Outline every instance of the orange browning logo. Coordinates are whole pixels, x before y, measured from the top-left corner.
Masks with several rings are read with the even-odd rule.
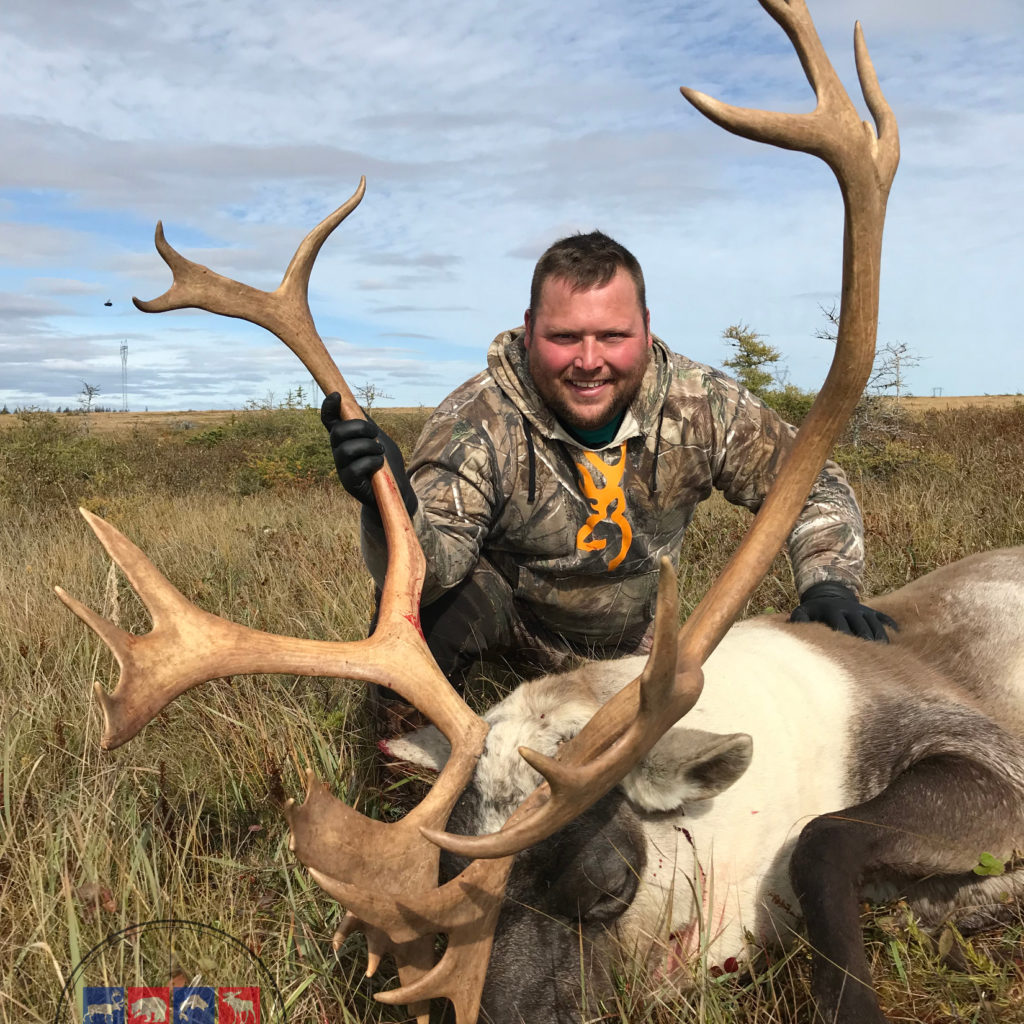
[[[622,442],[619,450],[620,456],[617,465],[608,465],[595,453],[587,451],[584,455],[590,469],[582,462],[576,462],[582,489],[593,510],[577,534],[576,545],[579,551],[591,551],[604,550],[607,540],[593,537],[594,528],[603,521],[609,521],[619,528],[621,540],[620,549],[608,566],[610,572],[622,562],[629,550],[632,539],[632,529],[624,515],[626,503],[622,482],[626,465],[626,443]],[[599,486],[592,470],[599,471],[605,482],[603,486]]]

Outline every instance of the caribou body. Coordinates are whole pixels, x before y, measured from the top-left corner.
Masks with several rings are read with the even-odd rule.
[[[498,925],[483,1001],[485,1020],[534,1023],[579,1021],[582,1001],[601,996],[616,955],[646,958],[654,975],[685,983],[709,967],[734,968],[760,946],[784,946],[804,931],[820,956],[814,989],[825,1020],[884,1021],[871,986],[857,921],[859,899],[905,898],[927,927],[951,921],[967,931],[1019,911],[1024,872],[1012,868],[1014,853],[1024,850],[1024,547],[980,554],[934,572],[872,603],[902,624],[887,647],[838,634],[823,625],[791,624],[778,615],[736,624],[704,665],[705,685],[698,702],[621,784],[571,827],[516,858]],[[523,684],[484,716],[491,727],[474,779],[455,810],[450,831],[495,832],[541,780],[517,752],[521,745],[552,756],[641,666],[628,657]],[[389,753],[435,769],[444,765],[447,743],[431,726],[385,745]],[[1005,875],[985,878],[972,870],[985,852],[1011,864]]]

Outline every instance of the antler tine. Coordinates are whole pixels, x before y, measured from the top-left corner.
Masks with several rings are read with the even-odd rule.
[[[688,87],[681,87],[681,93],[697,109],[716,124],[737,135],[780,147],[815,154],[829,164],[844,188],[855,188],[857,176],[865,173],[887,193],[898,163],[898,136],[895,118],[881,91],[859,22],[855,26],[854,43],[859,83],[877,129],[862,121],[828,58],[803,0],[760,0],[762,5],[782,27],[791,40],[818,101],[816,109],[810,113],[794,114],[732,106]],[[853,153],[862,151],[863,143],[857,130],[858,125],[870,136],[870,141],[883,143],[877,148],[878,162],[849,159]]]
[[[551,795],[534,816],[488,836],[464,837],[425,830],[425,835],[442,847],[465,857],[505,857],[552,834],[610,790],[696,702],[702,685],[701,667],[734,620],[768,568],[792,527],[835,439],[853,409],[870,373],[876,336],[881,242],[887,196],[898,162],[899,145],[895,119],[883,97],[858,25],[855,38],[859,79],[879,132],[861,123],[818,38],[804,0],[760,0],[791,38],[819,102],[811,114],[784,114],[733,107],[684,87],[683,94],[697,109],[730,132],[820,156],[835,172],[845,204],[842,295],[839,337],[829,374],[752,526],[724,570],[679,631],[673,687],[660,692],[660,709],[642,696],[651,685],[644,674],[607,702],[553,760],[524,749],[519,752],[547,780],[540,793]],[[666,613],[659,593],[658,624]]]
[[[135,306],[145,312],[162,312],[185,308],[199,308],[217,314],[250,321],[272,332],[297,355],[326,394],[338,390],[342,396],[342,413],[347,418],[363,418],[363,413],[319,337],[308,307],[307,288],[313,264],[325,240],[360,202],[365,194],[364,175],[353,195],[309,232],[294,254],[279,286],[274,292],[266,292],[230,279],[182,256],[166,240],[161,221],[156,226],[155,241],[158,251],[173,273],[173,283],[167,291],[153,300],[144,301],[133,297]]]
[[[355,889],[310,867],[310,875],[328,895],[347,907],[362,906],[370,919],[388,921],[388,929],[381,930],[377,925],[368,930],[358,918],[346,927],[346,934],[360,927],[375,938],[367,975],[375,972],[380,956],[389,951],[406,960],[405,951],[414,948],[423,938],[423,933],[436,931],[448,934],[447,950],[436,965],[399,972],[401,986],[375,995],[376,1000],[390,1005],[415,1004],[443,997],[452,1001],[459,1024],[476,1020],[496,922],[500,911],[511,858],[475,861],[456,878],[411,903],[392,907],[385,906],[376,894]],[[390,920],[397,914],[401,920]]]
[[[284,811],[292,833],[291,848],[325,892],[346,907],[355,920],[343,923],[346,934],[367,920],[377,933],[371,970],[382,951],[393,950],[401,967],[409,951],[432,945],[425,937],[439,932],[449,935],[445,954],[433,970],[419,969],[415,963],[400,972],[401,988],[377,995],[381,1001],[399,1005],[444,996],[452,1001],[460,1024],[475,1022],[495,924],[500,909],[511,858],[472,862],[459,876],[439,888],[436,883],[437,861],[426,857],[414,864],[398,864],[393,870],[403,872],[400,898],[384,890],[376,880],[379,850],[390,849],[395,836],[438,853],[436,847],[421,836],[417,825],[425,819],[419,806],[398,823],[386,824],[366,819],[332,795],[326,786],[308,771],[306,799],[300,806],[291,801]],[[530,814],[536,802],[527,801],[515,816]],[[341,880],[353,876],[360,882]],[[468,779],[463,778],[456,795]]]
[[[309,309],[307,291],[312,266],[325,240],[360,202],[365,194],[365,175],[353,195],[309,232],[295,252],[279,286],[274,292],[262,291],[226,277],[184,257],[166,242],[161,222],[156,225],[156,247],[174,275],[171,287],[155,300],[132,300],[144,312],[160,312],[189,307],[249,321],[270,330],[298,356],[325,393],[339,391],[344,418],[364,418],[363,412],[319,336]],[[388,546],[387,577],[381,602],[378,631],[382,634],[402,633],[411,628],[418,631],[418,609],[426,565],[403,502],[388,465],[373,476],[372,487],[383,520]]]
[[[875,122],[876,138],[883,145],[877,151],[879,177],[890,185],[894,177],[899,159],[899,145],[898,128],[895,116],[883,94],[867,46],[860,21],[855,23],[854,41],[855,59],[859,81],[866,104]],[[864,125],[869,132],[870,126]]]
[[[183,692],[206,680],[242,673],[272,672],[370,679],[416,701],[454,743],[481,744],[486,728],[455,694],[427,654],[423,640],[410,622],[405,631],[345,644],[274,635],[235,624],[203,611],[188,601],[135,545],[108,523],[83,508],[82,513],[116,564],[123,569],[153,617],[153,631],[144,635],[128,634],[57,587],[59,599],[101,637],[114,654],[122,670],[115,690],[98,697],[106,720],[101,744],[108,750],[129,740],[162,709]],[[455,783],[445,779],[442,788],[446,800]],[[422,672],[409,672],[411,664]],[[465,768],[467,780],[473,767]]]
[[[661,559],[653,650],[640,676],[603,705],[581,732],[564,745],[555,759],[521,746],[518,753],[547,780],[534,799],[541,809],[532,815],[516,814],[501,831],[483,836],[461,836],[425,828],[422,833],[434,843],[456,854],[469,857],[504,857],[536,843],[565,825],[620,782],[625,771],[641,760],[670,726],[684,716],[699,699],[704,680],[699,664],[681,661],[678,651],[678,593],[676,575],[668,558]]]

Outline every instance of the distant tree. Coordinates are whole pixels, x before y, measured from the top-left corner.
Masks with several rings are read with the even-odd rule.
[[[377,400],[392,400],[393,396],[385,392],[376,385],[368,382],[360,386],[356,386],[354,390],[360,398],[365,411],[369,413]]]
[[[0,410],[0,415],[6,415],[11,414],[6,404],[3,406]]]
[[[902,426],[902,414],[901,399],[910,396],[906,378],[906,371],[921,364],[922,357],[905,342],[889,342],[877,348],[871,373],[860,401],[851,418],[850,427],[853,444],[859,445],[863,429],[869,427],[886,427],[894,434],[898,434]],[[828,325],[815,331],[815,337],[836,343],[840,322],[838,307],[834,303],[830,308],[820,307]]]
[[[89,424],[89,415],[93,410],[94,401],[99,394],[101,390],[100,386],[92,384],[82,380],[83,387],[78,399],[81,410],[85,416],[86,426],[86,430],[88,430]]]
[[[273,410],[275,403],[274,393],[268,390],[265,397],[261,399],[250,398],[245,401],[244,408],[251,411],[264,411]]]
[[[727,327],[722,333],[722,337],[735,352],[732,357],[723,361],[723,365],[731,369],[737,381],[758,397],[763,397],[777,381],[777,374],[765,368],[777,364],[782,358],[781,352],[776,348],[766,343],[760,335],[746,324],[738,323]]]

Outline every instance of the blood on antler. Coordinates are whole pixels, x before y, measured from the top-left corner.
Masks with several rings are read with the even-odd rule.
[[[698,700],[703,682],[700,667],[728,629],[788,535],[837,434],[850,414],[871,370],[876,330],[881,239],[887,195],[898,161],[897,127],[878,84],[858,25],[854,36],[859,80],[878,131],[860,120],[821,46],[803,0],[759,0],[789,35],[819,101],[813,113],[795,115],[735,108],[685,88],[682,93],[697,109],[730,132],[824,158],[836,174],[845,203],[843,279],[839,337],[829,375],[752,527],[721,576],[679,631],[674,576],[666,560],[661,570],[654,650],[642,675],[608,702],[555,759],[524,749],[520,753],[547,779],[497,834],[479,837],[455,837],[442,831],[480,756],[487,727],[458,697],[433,661],[417,623],[425,560],[387,463],[372,480],[388,543],[388,566],[377,628],[368,639],[344,644],[277,636],[241,627],[202,611],[189,603],[135,546],[102,519],[82,511],[111,557],[121,566],[152,614],[153,630],[142,637],[126,633],[58,589],[60,598],[109,645],[122,669],[113,693],[96,690],[105,720],[104,747],[126,742],[175,697],[203,681],[246,671],[360,678],[395,690],[429,716],[451,742],[452,755],[427,798],[399,823],[374,822],[341,803],[309,772],[304,803],[287,807],[292,848],[322,888],[348,909],[338,937],[360,928],[367,934],[371,974],[385,951],[396,955],[402,988],[375,996],[386,1003],[411,1003],[422,1024],[427,1020],[426,1000],[443,996],[453,1002],[459,1024],[475,1022],[492,940],[512,855],[551,834],[609,791]],[[326,393],[340,391],[343,416],[363,415],[317,333],[306,301],[310,269],[325,239],[362,199],[363,181],[353,196],[306,236],[275,292],[258,291],[189,261],[169,247],[158,224],[155,245],[174,273],[173,285],[163,296],[136,306],[151,313],[192,306],[254,322],[273,332],[297,354]],[[445,886],[437,886],[439,846],[477,859]],[[442,932],[450,939],[441,961],[431,968],[433,937]]]

